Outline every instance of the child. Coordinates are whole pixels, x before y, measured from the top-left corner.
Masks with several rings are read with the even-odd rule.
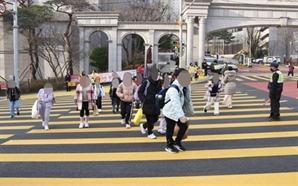
[[[52,92],[53,88],[51,84],[47,83],[45,86],[45,88],[40,89],[38,93],[38,110],[40,115],[42,119],[43,120],[42,125],[45,129],[46,130],[50,129],[49,128],[49,124],[50,112],[52,106],[55,102],[55,98]]]
[[[214,80],[211,80],[206,83],[205,87],[207,90],[204,97],[204,100],[207,100],[207,102],[203,109],[204,112],[206,113],[211,107],[214,101],[214,115],[218,116],[219,114],[219,106],[220,96],[220,92],[222,88],[222,85],[220,81],[219,81],[216,83],[214,83]]]
[[[98,112],[102,112],[102,98],[106,97],[105,96],[105,92],[103,86],[101,85],[99,80],[97,79],[94,86],[94,91],[96,100],[96,104],[98,108]]]
[[[11,88],[10,85],[7,90],[7,99],[9,99],[10,103],[10,111],[11,117],[12,119],[15,115],[14,111],[16,108],[17,112],[17,115],[20,115],[20,111],[19,109],[20,107],[19,100],[21,92],[18,87],[16,87],[14,82],[13,82],[9,84],[12,84]]]

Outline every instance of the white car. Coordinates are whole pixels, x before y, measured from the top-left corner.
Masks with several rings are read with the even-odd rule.
[[[252,59],[254,60],[251,62],[255,63],[259,63],[257,64],[263,63],[263,58],[259,58],[257,59]]]
[[[238,72],[238,67],[234,64],[232,62],[228,62],[228,66],[231,66],[233,69],[234,70],[237,72]]]

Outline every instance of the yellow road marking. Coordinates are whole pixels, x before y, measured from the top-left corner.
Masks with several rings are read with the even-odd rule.
[[[31,118],[31,115],[22,115],[22,114],[18,116],[14,116],[17,118]],[[0,120],[0,124],[3,120],[2,119],[6,118],[10,118],[12,116],[0,116],[1,120]],[[61,115],[59,114],[50,114],[50,116],[56,116],[56,117]],[[17,122],[17,120],[14,120],[14,122]]]
[[[191,129],[211,129],[228,128],[232,128],[253,127],[258,127],[275,126],[296,125],[298,125],[298,120],[293,120],[295,121],[283,121],[282,123],[264,122],[249,122],[243,123],[223,124],[192,124],[188,127]],[[103,128],[85,128],[84,130],[76,128],[58,129],[53,129],[46,131],[43,129],[34,129],[30,131],[26,132],[30,134],[33,133],[76,133],[103,132],[117,132],[128,131],[126,128],[122,127],[105,127]],[[133,127],[128,130],[130,131],[140,131],[139,127]]]
[[[253,81],[257,81],[257,79],[252,78],[245,76],[241,76],[241,78],[242,78]]]
[[[11,154],[0,154],[0,162],[78,162],[76,161],[83,162],[122,161],[159,161],[163,160],[167,161],[172,160],[209,159],[235,158],[256,157],[281,156],[297,155],[298,151],[298,146],[291,146],[289,147],[279,147],[257,148],[236,149],[214,150],[205,150],[187,151],[170,156],[166,151],[158,152],[134,152],[100,153],[33,153]]]
[[[267,107],[266,108],[262,108],[246,109],[232,109],[234,110],[228,109],[222,110],[221,108],[220,112],[223,113],[227,113],[234,112],[232,113],[239,112],[244,112],[244,113],[256,111],[268,111],[271,109]],[[118,115],[112,114],[101,113],[97,116],[102,117],[109,117],[116,118],[114,117]],[[78,115],[63,115],[65,116],[63,116],[58,117],[62,119],[71,118],[78,118]],[[291,110],[290,108],[286,107],[281,107],[280,110]],[[195,112],[196,114],[200,113],[204,113],[204,111],[200,110],[196,110]],[[73,114],[78,113],[78,111],[72,111],[74,112],[70,112]],[[137,112],[133,112],[133,117],[136,113]],[[95,117],[97,117],[96,115]]]
[[[297,186],[297,182],[298,172],[292,172],[288,173],[274,173],[252,174],[231,175],[205,176],[186,176],[182,177],[178,176],[172,177],[149,177],[127,178],[0,178],[1,186],[31,186],[35,185],[42,186],[56,185],[67,186],[130,186],[156,186],[154,185],[163,186],[229,186]]]
[[[34,127],[35,126],[0,126],[0,130],[21,130],[30,129]]]
[[[53,109],[52,107],[51,112],[51,113],[54,112],[67,112],[71,110],[69,109]],[[32,110],[31,112],[31,107],[29,112],[29,110],[24,111],[23,109],[19,111],[22,113],[20,114],[27,113],[27,114],[30,113],[31,115]],[[10,112],[0,112],[0,118],[2,114],[10,114]]]
[[[270,77],[265,78],[265,77],[258,76],[254,76],[255,78],[267,81],[269,81]]]
[[[0,139],[6,139],[11,137],[15,135],[13,134],[0,134]],[[1,154],[0,156],[1,158]],[[1,182],[0,181],[0,183],[1,183]]]
[[[297,186],[298,178],[298,172],[289,172],[285,173],[273,173],[251,174],[223,175],[194,176],[156,177],[121,178],[4,178],[0,178],[1,186],[51,186],[118,186],[185,186]]]
[[[236,81],[244,81],[242,79],[238,78],[236,78]]]
[[[72,139],[37,139],[15,140],[9,140],[1,145],[52,145],[73,144],[105,144],[136,143],[148,143],[165,142],[165,137],[158,138],[154,140],[148,140],[148,138],[142,137],[124,137],[122,138],[84,138],[80,139],[76,138]],[[258,139],[273,138],[294,137],[298,137],[298,131],[287,131],[285,132],[275,132],[253,133],[229,134],[207,135],[202,135],[190,136],[184,141],[208,141],[223,140]],[[85,129],[80,129],[83,130]]]

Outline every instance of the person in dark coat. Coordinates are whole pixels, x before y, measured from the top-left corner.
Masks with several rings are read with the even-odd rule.
[[[68,85],[69,82],[71,82],[71,77],[67,72],[67,75],[65,77],[66,87],[66,91],[68,91],[66,92],[71,91],[71,86]]]
[[[146,128],[147,130],[148,138],[155,139],[156,137],[153,132],[154,124],[158,121],[160,113],[160,108],[158,108],[155,104],[156,96],[161,89],[162,84],[161,81],[158,76],[156,72],[151,74],[153,75],[149,76],[148,80],[143,82],[138,92],[138,96],[140,100],[143,104],[143,113],[146,117],[147,122],[143,124],[140,124],[141,132],[146,135]],[[146,87],[149,80],[150,84],[146,90]]]
[[[117,87],[113,87],[112,83],[110,87],[109,94],[111,99],[112,109],[113,114],[116,114],[114,113],[119,112],[120,99],[117,95],[116,93],[117,89]],[[118,78],[119,84],[122,82],[120,78],[119,77],[115,77],[117,80]]]
[[[15,115],[14,111],[16,108],[17,112],[17,115],[20,115],[20,111],[19,109],[20,107],[19,100],[21,92],[19,88],[15,86],[13,87],[8,87],[6,94],[7,92],[7,98],[10,102],[10,111],[11,117],[12,119]]]
[[[208,65],[206,60],[205,58],[202,64],[202,69],[204,69],[204,76],[207,76],[207,71]]]

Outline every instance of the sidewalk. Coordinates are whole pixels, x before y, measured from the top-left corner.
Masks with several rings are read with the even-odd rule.
[[[54,91],[54,93],[55,97],[68,96],[73,97],[75,93],[75,92],[74,88],[71,92],[66,92],[65,90],[63,91]],[[24,99],[32,99],[37,98],[37,93],[30,93],[32,94],[21,95],[21,100]],[[210,78],[210,76],[205,77],[203,76],[199,76],[198,80],[196,81],[192,81],[191,84],[195,84],[203,82]],[[108,94],[109,92],[109,86],[104,86],[105,93]],[[0,97],[0,100],[6,100],[6,97]]]

